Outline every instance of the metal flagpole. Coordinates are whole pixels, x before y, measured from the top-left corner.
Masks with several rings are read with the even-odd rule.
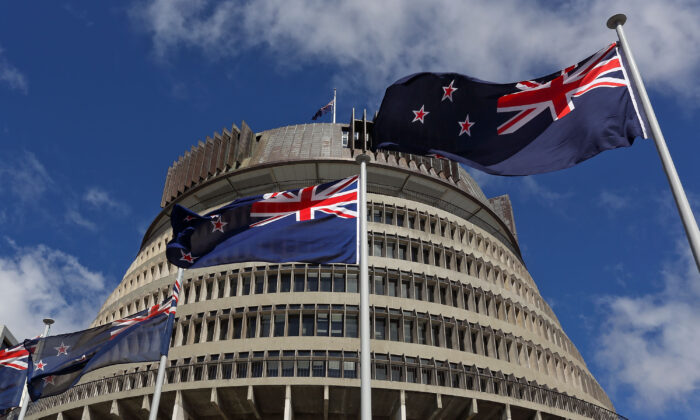
[[[336,90],[334,87],[334,91],[333,108],[333,124],[337,123],[336,122],[336,107],[337,103],[336,98]]]
[[[149,420],[156,420],[164,378],[167,360],[167,355],[161,355],[155,386],[153,397],[149,414]],[[176,286],[173,290],[173,294],[178,293],[178,302],[179,300],[179,292],[182,286],[182,281],[184,274],[184,269],[179,267],[176,279]]]
[[[371,420],[372,416],[371,389],[371,372],[370,339],[369,296],[368,253],[367,210],[367,201],[366,196],[367,190],[366,181],[367,177],[366,164],[370,159],[367,154],[361,154],[356,157],[356,161],[360,163],[360,191],[359,200],[360,258],[360,335],[361,341],[360,356],[361,402],[361,420]]]
[[[669,183],[685,229],[698,270],[700,271],[700,232],[671,157],[645,88],[622,27],[628,18],[623,14],[616,14],[607,20],[607,28],[615,29],[628,62],[632,79],[638,93],[650,126],[652,136]]]
[[[21,408],[20,413],[17,420],[24,420],[28,406],[29,400],[28,390],[25,382],[25,386],[23,392],[21,403]],[[42,320],[45,325],[44,331],[40,337],[46,337],[50,331],[50,327],[55,321],[50,318],[46,318]]]

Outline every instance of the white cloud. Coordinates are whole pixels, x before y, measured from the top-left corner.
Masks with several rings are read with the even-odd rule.
[[[28,83],[24,74],[21,72],[3,57],[3,50],[0,46],[0,84],[5,84],[11,89],[18,90],[24,94],[28,94]]]
[[[603,299],[602,306],[607,315],[607,320],[600,330],[601,334],[595,359],[609,374],[608,379],[614,390],[625,388],[632,390],[631,401],[641,412],[658,413],[669,407],[678,407],[700,396],[700,313],[698,303],[700,299],[700,276],[686,241],[678,241],[678,258],[666,264],[661,273],[664,290],[658,294],[638,296],[614,296]]]
[[[521,178],[521,187],[522,185],[521,191],[528,195],[532,196],[542,203],[548,206],[553,207],[559,206],[563,200],[567,199],[573,195],[570,192],[564,193],[557,192],[536,181],[534,177],[530,176]]]
[[[102,273],[92,271],[80,263],[77,258],[64,252],[41,245],[26,247],[19,246],[9,239],[5,237],[0,256],[0,290],[2,290],[3,302],[0,306],[0,321],[8,326],[16,338],[20,339],[32,337],[42,332],[43,328],[42,319],[48,317],[54,318],[56,322],[51,333],[67,332],[87,328],[107,294],[105,279]]]
[[[25,151],[15,156],[6,156],[0,160],[0,177],[3,181],[0,185],[0,192],[6,188],[24,203],[34,202],[40,199],[41,197],[53,183],[53,181],[43,164],[39,161],[33,153]]]
[[[126,204],[116,200],[108,193],[102,189],[97,187],[92,187],[87,190],[82,199],[95,209],[106,209],[122,215],[127,214],[130,210]]]
[[[97,225],[93,222],[88,219],[84,216],[77,210],[73,208],[66,209],[65,218],[65,222],[77,225],[93,232],[97,230]]]
[[[599,205],[607,209],[612,210],[619,210],[624,208],[629,205],[629,199],[622,195],[605,190],[602,190],[599,196]]]
[[[627,12],[629,19],[625,29],[645,78],[651,86],[685,96],[700,97],[695,77],[700,69],[700,2],[688,0],[671,0],[660,2],[649,0],[587,0],[554,5],[550,2],[506,0],[494,2],[438,0],[429,4],[418,0],[399,1],[349,0],[322,2],[315,0],[261,0],[253,2],[190,0],[154,0],[149,3],[135,3],[130,15],[152,38],[155,55],[165,60],[175,51],[182,48],[199,50],[212,59],[231,57],[253,47],[262,47],[274,53],[281,65],[293,66],[329,63],[344,67],[335,78],[349,88],[363,88],[375,94],[377,102],[384,87],[400,77],[419,71],[454,71],[493,81],[509,82],[544,75],[579,61],[615,39],[617,34],[605,27],[606,19],[614,13]]]

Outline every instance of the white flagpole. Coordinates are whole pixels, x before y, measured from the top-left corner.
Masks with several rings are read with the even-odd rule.
[[[17,420],[24,420],[28,406],[29,398],[27,386],[25,382],[21,403],[21,408],[20,413]],[[42,320],[45,325],[44,331],[40,337],[46,337],[50,331],[50,327],[55,321],[50,318],[46,318]]]
[[[332,121],[334,125],[336,122],[336,109],[337,105],[336,96],[336,90],[334,87],[334,91],[333,108],[333,119]]]
[[[624,14],[616,14],[608,19],[607,27],[616,31],[629,65],[633,83],[638,93],[651,129],[651,133],[680,214],[697,267],[700,272],[700,232],[687,198],[672,160],[662,133],[649,99],[636,63],[633,56],[622,27],[627,18]]]
[[[149,420],[156,420],[157,416],[164,378],[167,360],[167,355],[161,355],[155,386],[152,402],[149,414]],[[184,269],[179,267],[176,279],[176,283],[177,292],[174,287],[173,294],[178,293],[177,299],[179,303],[179,294],[182,287],[182,281],[184,273]]]
[[[367,190],[366,181],[367,177],[366,164],[370,159],[367,154],[361,154],[356,157],[356,161],[360,163],[360,185],[359,198],[360,248],[360,336],[361,340],[360,357],[361,401],[361,405],[360,420],[372,420],[371,385],[370,328],[369,305],[368,248],[367,217],[367,200],[366,196]]]

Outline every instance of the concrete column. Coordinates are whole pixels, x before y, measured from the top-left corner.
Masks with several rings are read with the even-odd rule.
[[[467,415],[466,420],[471,420],[475,418],[478,414],[478,409],[477,400],[474,398],[472,398],[467,411]]]
[[[542,420],[542,416],[540,411],[536,411],[532,418],[532,420]]]
[[[286,420],[293,420],[294,416],[293,415],[292,398],[291,391],[291,386],[286,384],[285,393],[284,410],[284,414],[283,419]]]
[[[328,420],[329,402],[329,387],[328,385],[324,385],[324,392],[323,396],[324,400],[323,407],[323,416],[324,420]]]
[[[231,418],[221,406],[219,397],[218,388],[212,388],[210,396],[210,403],[215,409],[222,419],[227,420],[231,420]]]
[[[502,412],[501,416],[501,420],[512,420],[511,412],[510,408],[510,404],[505,404],[505,407]]]
[[[140,411],[145,417],[149,417],[151,403],[151,399],[149,395],[144,395],[142,401],[140,409]]]
[[[124,413],[118,401],[119,400],[113,400],[111,404],[110,411],[110,417],[117,418],[119,419],[124,418]]]
[[[396,420],[406,420],[406,401],[405,390],[401,390],[400,393],[400,400],[398,405],[396,408],[395,412],[393,414],[393,419]]]
[[[88,405],[84,406],[83,411],[81,416],[81,420],[92,420],[92,412]]]
[[[252,385],[249,385],[247,391],[247,399],[246,399],[249,409],[250,409],[257,420],[261,420],[261,416],[258,409],[255,399],[253,387]]]
[[[188,420],[192,417],[189,413],[187,405],[183,397],[182,392],[178,390],[176,393],[175,401],[173,406],[172,417],[171,415],[172,420]]]
[[[433,412],[430,416],[428,420],[433,420],[439,418],[440,418],[440,413],[442,412],[443,408],[442,400],[441,398],[441,394],[436,394],[436,406]]]

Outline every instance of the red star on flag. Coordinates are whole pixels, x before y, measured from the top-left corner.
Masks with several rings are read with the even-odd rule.
[[[53,376],[47,376],[43,378],[42,378],[44,382],[44,385],[48,384],[55,385],[54,381],[55,377],[55,376],[51,375]]]
[[[475,122],[470,122],[469,120],[469,116],[468,114],[463,122],[458,122],[459,125],[461,130],[460,131],[459,136],[466,133],[469,137],[471,135],[470,132],[471,127],[475,125]]]
[[[221,216],[219,216],[217,220],[212,220],[211,223],[213,224],[213,228],[212,233],[218,231],[222,233],[224,232],[222,227],[229,223],[221,221]]]
[[[193,263],[194,261],[197,257],[193,257],[190,252],[186,253],[185,252],[181,250],[182,256],[180,260],[183,261],[190,263]]]
[[[35,370],[42,370],[42,372],[47,365],[48,364],[43,363],[43,362],[41,359],[38,363],[34,363],[35,367]]]
[[[187,215],[184,219],[185,222],[188,222],[195,219],[196,218],[190,215]]]
[[[63,342],[60,343],[62,344],[58,347],[53,348],[58,351],[57,357],[58,356],[60,356],[62,354],[68,355],[67,351],[70,346],[66,346]]]
[[[453,87],[454,80],[452,80],[448,86],[441,87],[443,88],[444,93],[442,98],[441,101],[444,101],[445,99],[449,99],[451,103],[453,101],[452,95],[458,88]]]
[[[421,110],[416,110],[412,111],[415,115],[414,119],[411,121],[414,122],[419,121],[424,124],[424,118],[429,112],[424,110],[424,105],[422,105],[420,109]]]

